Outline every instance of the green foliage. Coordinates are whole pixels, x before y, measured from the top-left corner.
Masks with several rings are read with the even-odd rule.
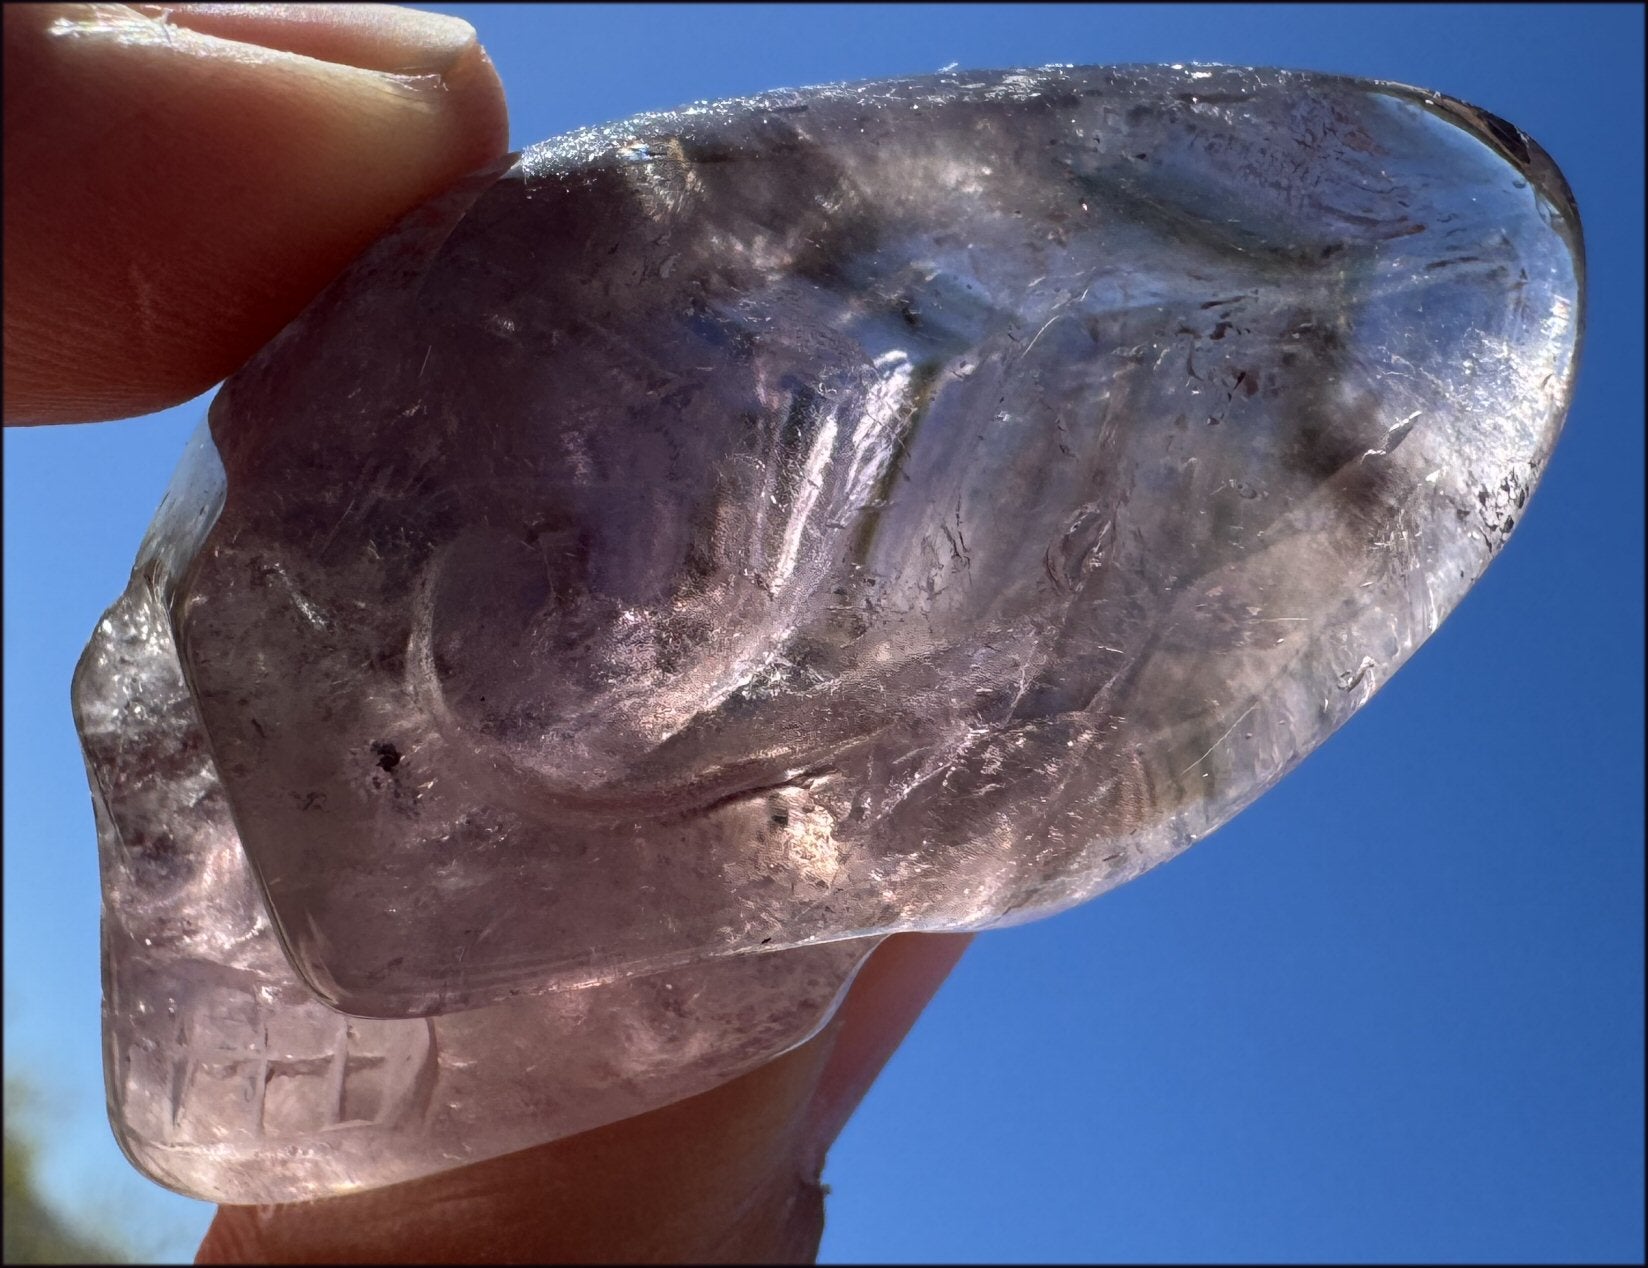
[[[5,1084],[4,1158],[3,1177],[3,1262],[7,1264],[89,1264],[130,1262],[130,1256],[116,1248],[113,1240],[74,1231],[45,1202],[39,1192],[37,1174],[40,1149],[27,1118],[29,1099],[26,1089],[9,1077]]]

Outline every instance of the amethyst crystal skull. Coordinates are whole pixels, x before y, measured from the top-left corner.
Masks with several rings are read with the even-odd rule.
[[[1550,452],[1572,391],[1584,280],[1578,218],[1560,173],[1527,136],[1463,103],[1395,85],[1294,72],[1148,66],[972,73],[787,93],[654,115],[552,141],[450,190],[383,238],[222,390],[138,563],[83,659],[75,696],[104,837],[110,1101],[126,1149],[157,1179],[222,1200],[281,1200],[402,1179],[587,1128],[715,1084],[808,1037],[880,934],[996,926],[1072,906],[1172,856],[1243,808],[1351,715],[1452,609],[1505,541]]]

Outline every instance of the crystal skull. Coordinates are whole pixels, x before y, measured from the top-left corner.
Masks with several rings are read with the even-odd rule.
[[[75,683],[105,857],[111,1101],[129,1153],[169,1183],[257,1193],[282,1112],[307,1153],[282,1182],[323,1190],[401,1178],[579,1130],[728,1077],[816,1030],[874,939],[891,931],[996,927],[1079,903],[1170,857],[1238,812],[1348,718],[1454,607],[1513,529],[1562,425],[1579,348],[1584,259],[1572,196],[1546,154],[1509,124],[1451,99],[1387,83],[1228,66],[967,73],[786,93],[638,118],[548,143],[452,189],[382,239],[227,385]],[[614,1071],[576,1018],[597,1012],[651,1034],[669,992],[701,1004],[641,1066]],[[506,1054],[522,1032],[556,1037],[562,1069],[532,1076]],[[438,1149],[397,1143],[454,1102]],[[300,1064],[329,1099],[316,1109],[286,1082]],[[566,1110],[568,1087],[632,1088]],[[325,1134],[343,1127],[367,1144],[346,1158]]]

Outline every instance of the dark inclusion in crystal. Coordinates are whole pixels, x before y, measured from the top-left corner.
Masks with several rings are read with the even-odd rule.
[[[385,237],[222,390],[211,415],[227,496],[159,593],[232,817],[293,967],[324,1002],[375,1018],[426,1016],[747,953],[906,929],[971,929],[1043,915],[1116,886],[1210,832],[1270,785],[1364,703],[1464,595],[1520,517],[1560,427],[1572,389],[1584,279],[1578,218],[1563,179],[1538,145],[1493,115],[1406,87],[1313,74],[1215,66],[969,73],[788,93],[640,118],[545,144],[452,190]]]

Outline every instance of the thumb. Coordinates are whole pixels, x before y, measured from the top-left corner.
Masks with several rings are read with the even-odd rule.
[[[296,314],[342,266],[403,214],[460,176],[501,156],[508,141],[502,87],[468,22],[387,5],[231,4],[183,5],[45,4],[4,6],[4,421],[73,422],[150,412],[185,401],[231,373]]]

